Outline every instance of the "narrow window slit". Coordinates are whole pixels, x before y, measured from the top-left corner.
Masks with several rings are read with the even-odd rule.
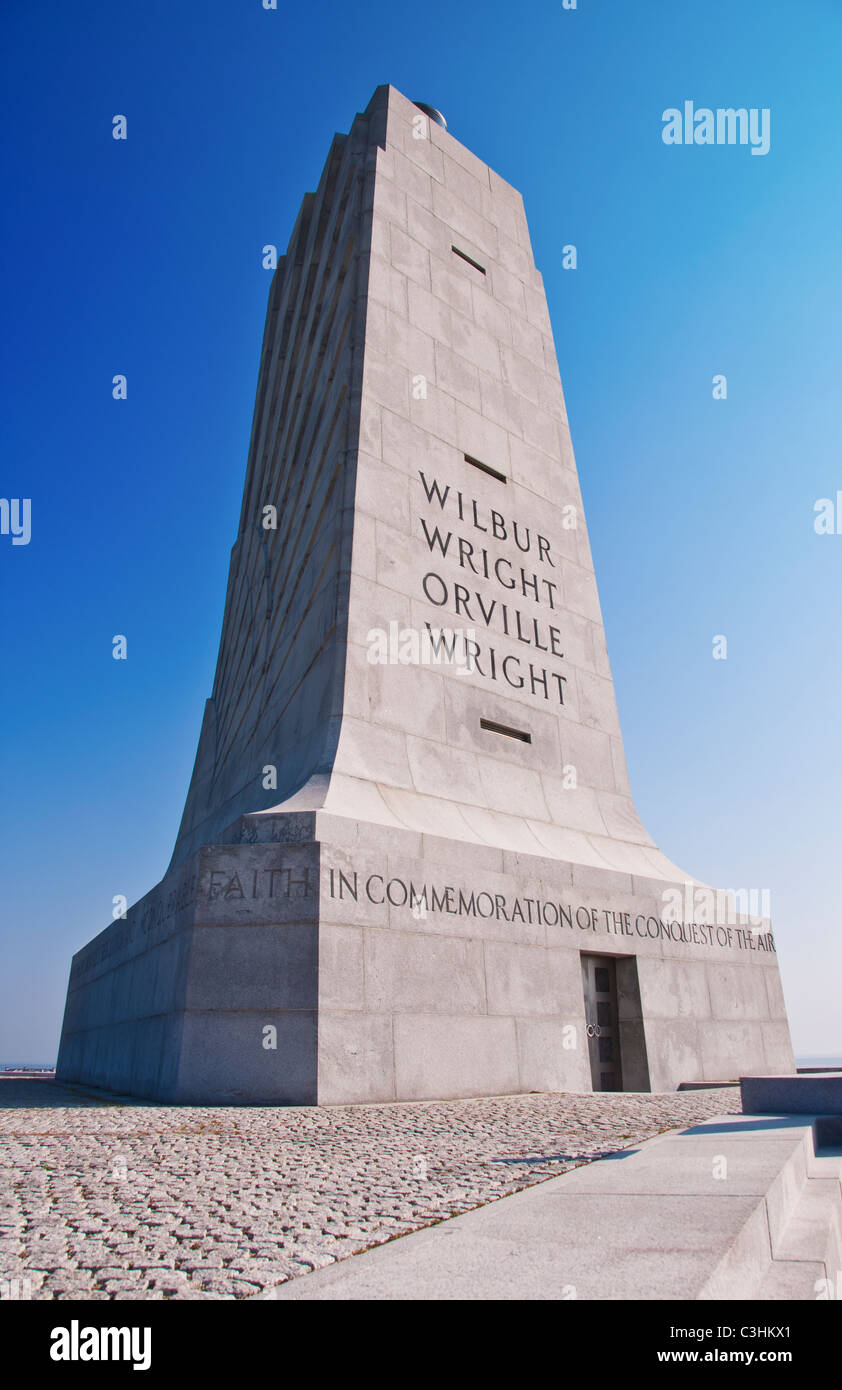
[[[531,744],[532,740],[531,733],[510,727],[482,718],[480,720],[480,727],[485,730],[513,738],[522,742]]]
[[[464,458],[467,463],[495,478],[503,483],[507,483],[507,478],[505,474],[486,463],[476,458],[465,453]]]
[[[454,253],[485,276],[487,273],[485,268],[470,256],[454,245],[451,246],[452,252]]]

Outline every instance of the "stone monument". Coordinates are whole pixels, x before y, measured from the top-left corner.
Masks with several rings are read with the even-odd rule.
[[[231,561],[217,669],[173,858],[162,883],[73,957],[58,1066],[58,1078],[157,1100],[188,1103],[342,1103],[554,1090],[669,1090],[684,1082],[795,1068],[771,929],[754,903],[708,889],[669,863],[642,826],[632,801],[584,516],[542,279],[534,265],[521,195],[447,132],[439,114],[384,85],[332,146],[316,193],[307,194],[270,290],[241,517]]]

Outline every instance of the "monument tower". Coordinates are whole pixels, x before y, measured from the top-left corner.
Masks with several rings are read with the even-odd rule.
[[[233,547],[216,675],[172,861],[162,883],[73,957],[58,1067],[59,1078],[166,1101],[194,1103],[335,1103],[551,1090],[671,1089],[683,1082],[794,1068],[771,927],[684,875],[661,854],[640,822],[630,792],[597,592],[548,312],[519,193],[452,137],[433,113],[385,85],[332,146],[316,193],[307,194],[270,291],[239,531]]]

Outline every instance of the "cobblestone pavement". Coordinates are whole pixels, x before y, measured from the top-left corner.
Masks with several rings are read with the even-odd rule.
[[[313,1108],[193,1108],[107,1103],[49,1081],[0,1080],[0,1281],[29,1280],[23,1295],[42,1299],[239,1298],[420,1227],[488,1202],[663,1131],[738,1109],[739,1091],[724,1089],[672,1094],[542,1094],[456,1101]],[[4,1296],[15,1296],[17,1285],[6,1283]]]

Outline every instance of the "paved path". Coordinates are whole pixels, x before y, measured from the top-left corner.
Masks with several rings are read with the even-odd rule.
[[[676,1126],[739,1109],[738,1089],[657,1095],[624,1094],[598,1095],[543,1094],[458,1101],[313,1108],[191,1108],[107,1103],[47,1081],[0,1080],[0,1280],[29,1278],[33,1298],[227,1298],[247,1296],[351,1254],[488,1202]]]
[[[811,1116],[724,1116],[669,1132],[496,1201],[277,1286],[257,1296],[261,1300],[294,1301],[359,1300],[633,1300],[760,1299],[815,1300],[817,1288],[836,1287],[836,1252],[831,1232],[842,1211],[839,1183],[842,1153],[815,1156]]]

